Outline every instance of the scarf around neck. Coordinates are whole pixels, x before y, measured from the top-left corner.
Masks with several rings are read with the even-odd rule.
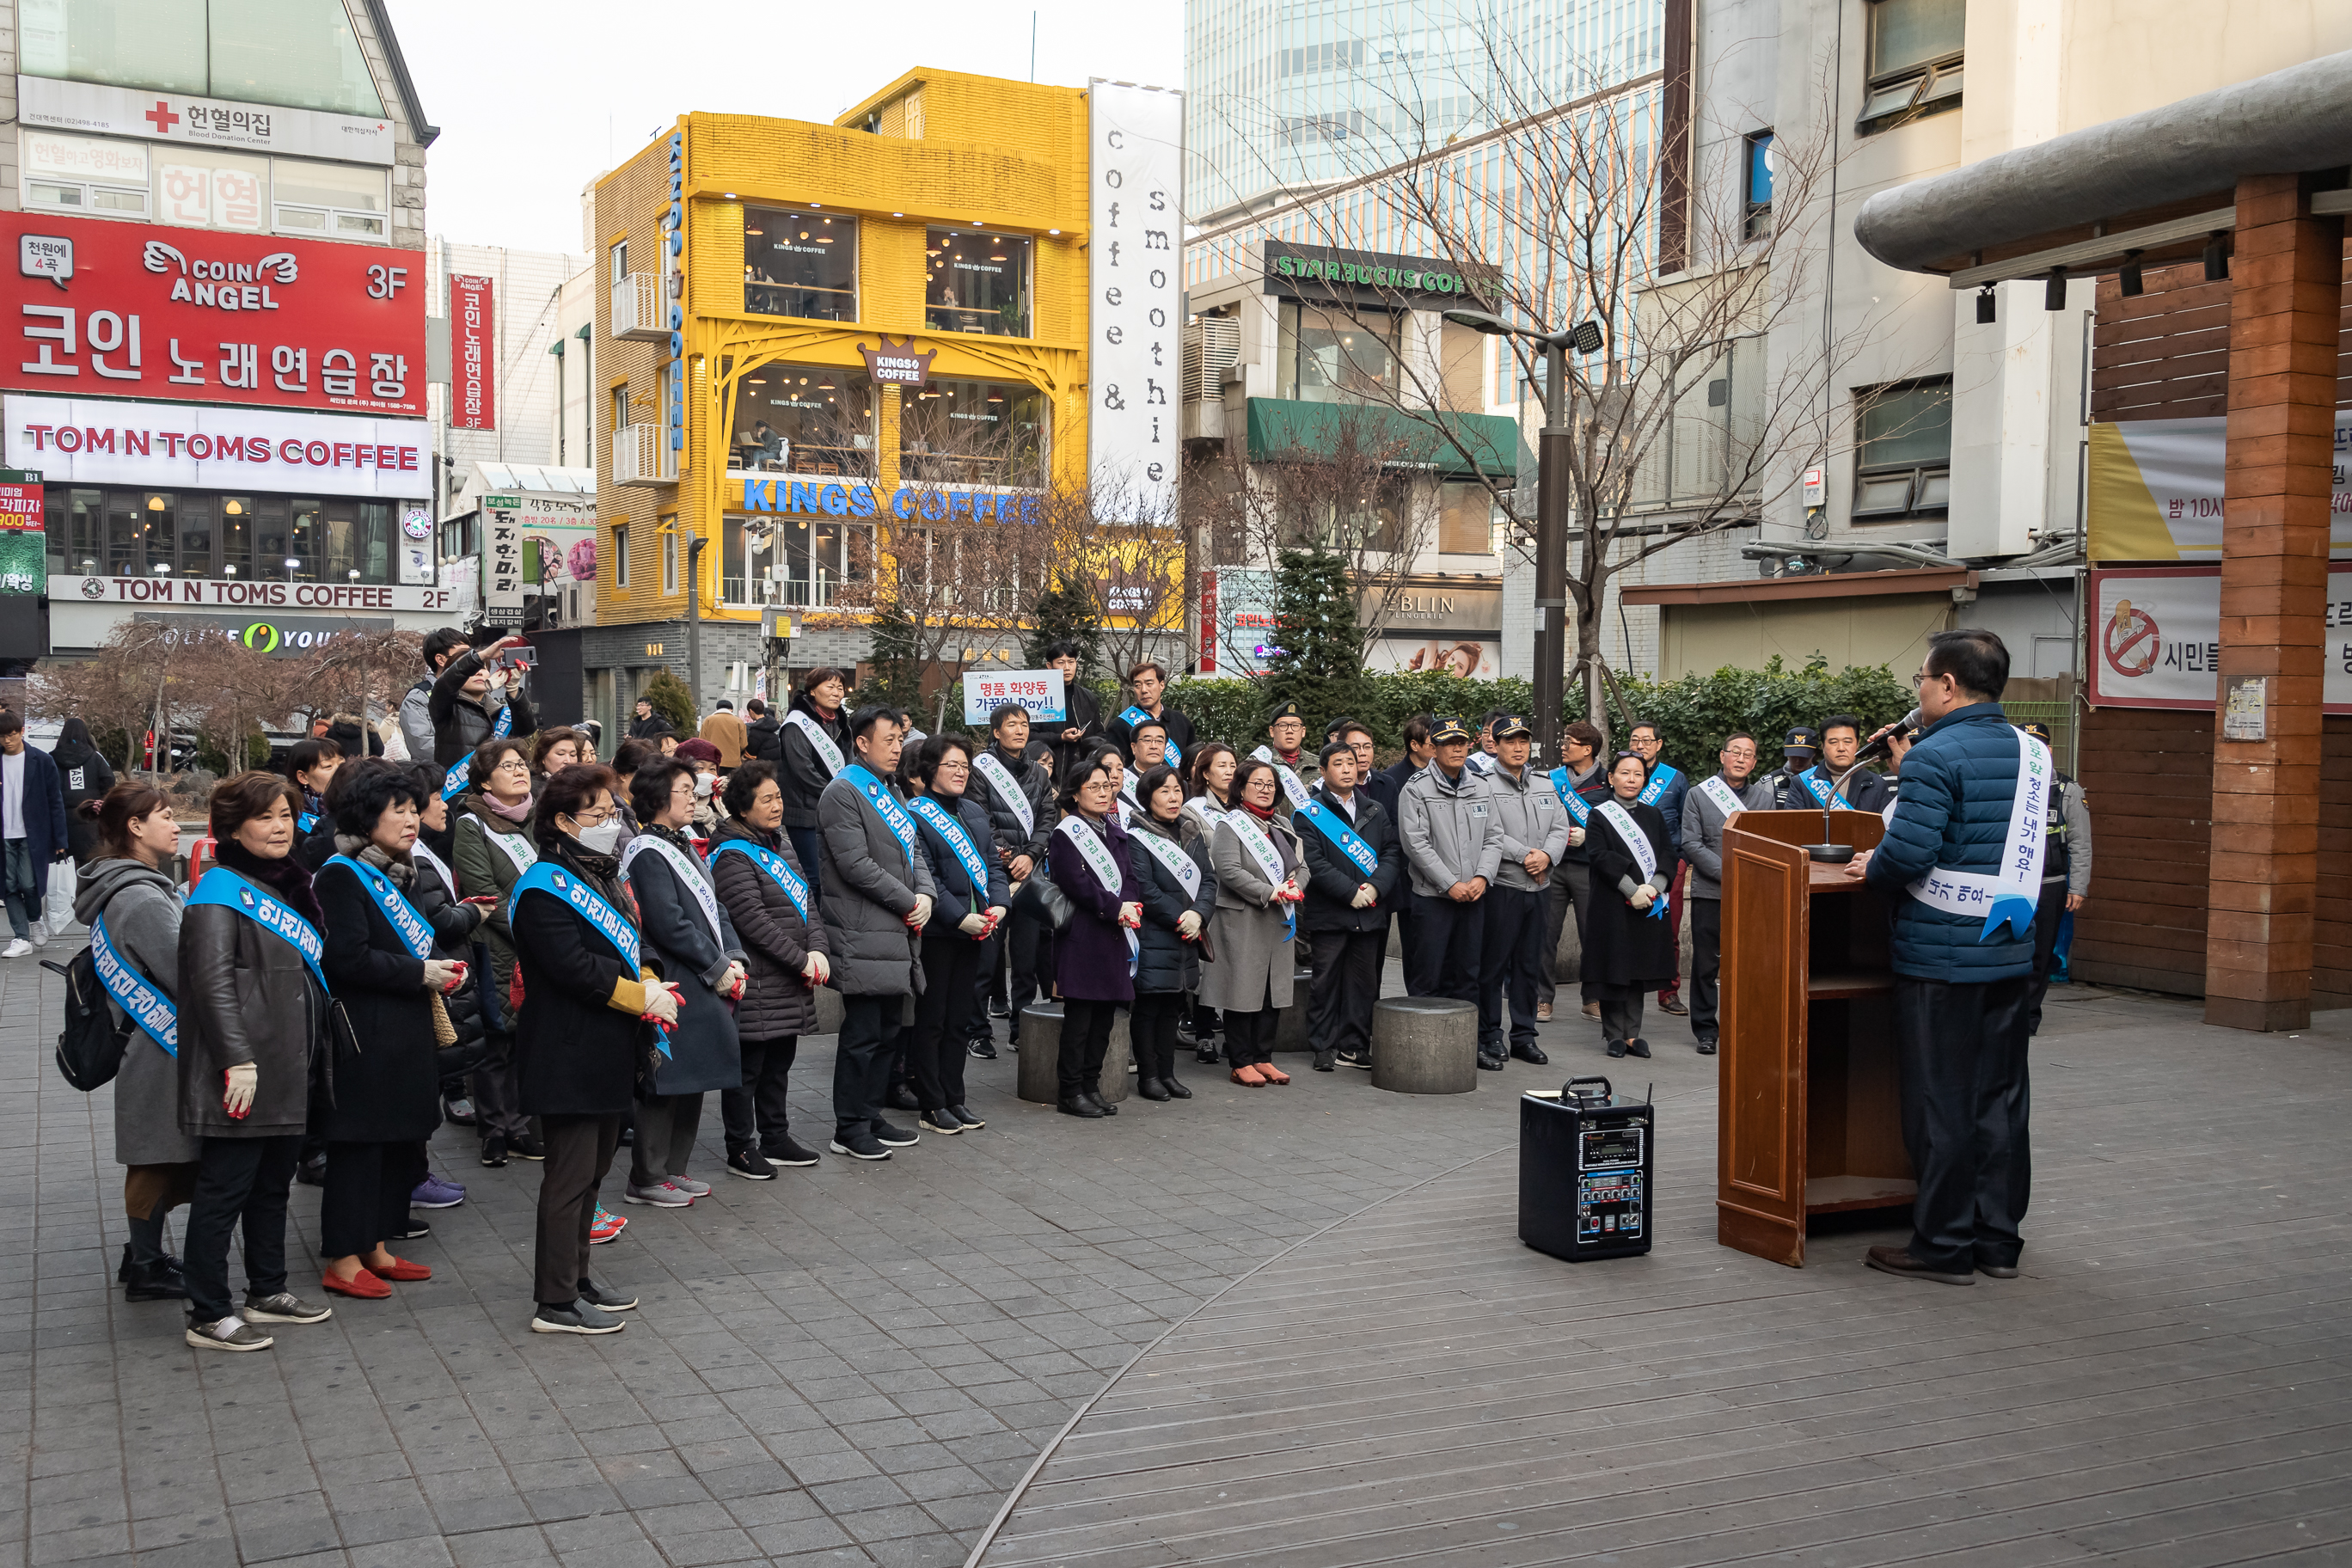
[[[310,872],[290,855],[269,859],[254,854],[233,838],[217,842],[216,862],[265,888],[321,931],[326,923],[322,910],[315,897]]]

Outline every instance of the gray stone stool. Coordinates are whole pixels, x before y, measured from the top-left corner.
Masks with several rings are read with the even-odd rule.
[[[1452,1094],[1474,1091],[1477,1086],[1476,1049],[1477,1009],[1473,1003],[1437,997],[1391,997],[1377,1002],[1372,1030],[1373,1087],[1411,1094]]]
[[[1309,1003],[1313,975],[1312,970],[1301,968],[1294,973],[1292,1005],[1278,1011],[1276,1038],[1271,1048],[1279,1052],[1308,1052],[1314,1048],[1308,1035]]]
[[[814,991],[815,1023],[810,1033],[815,1035],[838,1035],[846,1014],[841,993],[830,986],[818,986]]]
[[[1024,1008],[1022,1038],[1018,1055],[1016,1094],[1024,1100],[1050,1105],[1059,1102],[1058,1056],[1065,1014],[1061,1002],[1040,1000]],[[1126,1100],[1130,1092],[1129,1065],[1132,1052],[1126,1012],[1122,1011],[1114,1019],[1101,1075],[1101,1099],[1114,1104]]]

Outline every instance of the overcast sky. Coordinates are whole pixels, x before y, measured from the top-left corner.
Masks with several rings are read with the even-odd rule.
[[[580,188],[688,110],[729,111],[825,121],[918,65],[1026,79],[1031,73],[1030,7],[924,0],[835,0],[779,5],[772,0],[583,0],[560,7],[509,0],[390,0],[391,13],[427,118],[442,129],[428,155],[426,226],[449,240],[553,252],[581,249]],[[1069,0],[1040,0],[1036,29],[1036,80],[1080,87],[1092,76],[1181,87],[1182,0],[1132,0],[1105,7]]]

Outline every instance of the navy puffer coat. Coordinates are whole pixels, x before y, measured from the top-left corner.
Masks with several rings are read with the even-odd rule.
[[[1867,865],[1866,882],[1887,894],[1895,911],[1891,964],[1897,974],[1957,984],[1978,984],[2026,975],[2032,968],[2033,939],[2007,926],[1982,942],[1983,918],[1936,910],[1907,894],[1906,888],[1934,868],[1988,874],[1997,870],[2019,776],[2019,737],[1997,703],[1978,703],[1957,710],[1928,728],[1903,761],[1897,808],[1882,845]]]

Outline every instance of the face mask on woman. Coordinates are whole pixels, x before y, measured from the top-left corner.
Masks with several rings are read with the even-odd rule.
[[[586,850],[602,855],[610,855],[616,849],[625,826],[615,817],[581,830],[576,836],[577,840]]]

